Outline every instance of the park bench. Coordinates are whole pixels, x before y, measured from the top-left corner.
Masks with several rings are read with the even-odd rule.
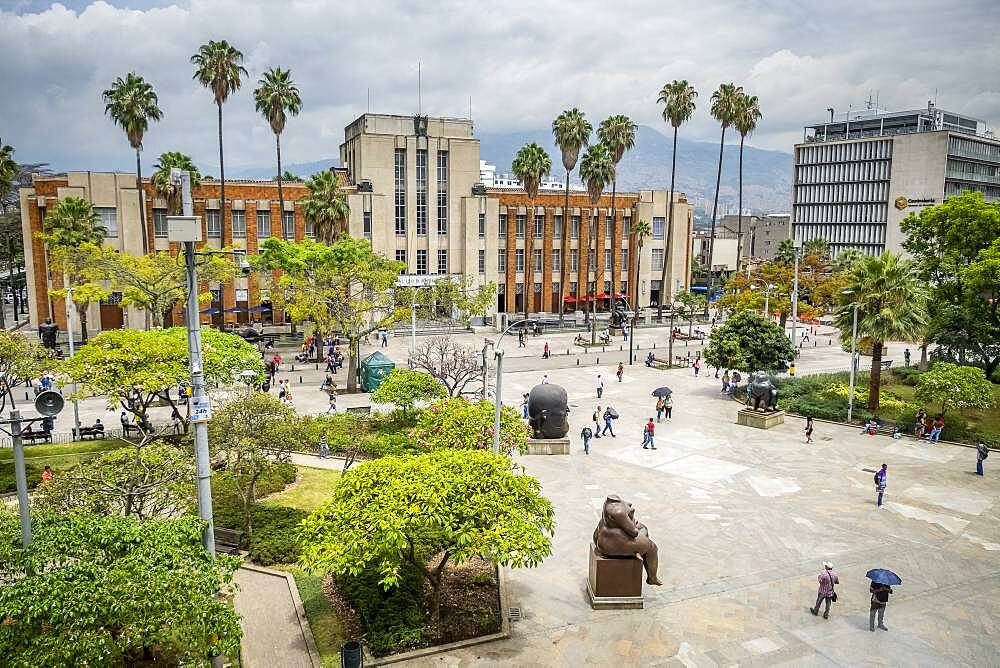
[[[890,369],[890,368],[892,364],[892,360],[881,360],[880,365],[881,369],[886,370]]]
[[[675,333],[674,338],[680,341],[689,341],[694,340],[699,341],[704,340],[705,336],[703,332],[695,330],[692,334],[689,335],[685,333]]]
[[[38,430],[32,430],[28,429],[21,432],[21,436],[22,442],[34,442],[41,439],[44,442],[52,443],[52,434],[51,430],[44,429]]]
[[[78,434],[80,440],[87,440],[88,438],[91,440],[103,439],[105,436],[105,431],[103,425],[99,427],[90,426],[92,427],[80,427]]]
[[[651,366],[658,369],[665,369],[670,367],[669,361],[655,357],[654,356]]]
[[[371,413],[371,408],[370,404],[365,406],[361,406],[351,407],[346,408],[346,412],[359,414],[370,415]]]
[[[239,554],[244,532],[239,530],[217,527],[213,530],[216,552],[234,555]]]
[[[130,422],[122,423],[122,436],[127,437],[133,430],[137,433],[141,434],[141,431],[138,425]]]

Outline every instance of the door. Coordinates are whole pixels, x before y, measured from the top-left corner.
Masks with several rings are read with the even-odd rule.
[[[109,298],[100,301],[100,326],[102,331],[114,329],[121,329],[124,324],[124,320],[123,311],[120,305],[122,294],[121,292],[113,292]]]

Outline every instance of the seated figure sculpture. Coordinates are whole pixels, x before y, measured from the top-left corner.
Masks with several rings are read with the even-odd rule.
[[[766,372],[762,371],[757,371],[750,377],[747,388],[747,393],[746,406],[750,407],[754,410],[773,411],[777,410],[778,391]]]
[[[529,423],[533,432],[533,438],[540,439],[555,439],[565,437],[569,430],[568,417],[568,397],[564,388],[558,385],[547,383],[535,385],[529,393],[527,406]]]
[[[647,528],[635,519],[633,506],[616,495],[610,495],[605,500],[601,518],[593,536],[595,546],[602,555],[610,557],[641,557],[646,574],[646,583],[653,585],[663,584],[657,577],[658,559],[658,547],[649,537]]]

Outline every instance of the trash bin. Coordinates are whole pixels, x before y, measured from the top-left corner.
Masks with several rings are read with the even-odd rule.
[[[354,640],[348,640],[341,648],[341,662],[342,668],[362,668],[364,662],[361,642]]]
[[[395,363],[389,358],[380,352],[375,352],[363,359],[359,367],[361,386],[363,391],[367,392],[371,392],[377,389],[383,380],[395,367]]]

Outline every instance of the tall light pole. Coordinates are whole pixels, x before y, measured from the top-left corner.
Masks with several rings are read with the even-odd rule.
[[[851,362],[849,386],[849,401],[847,417],[848,423],[850,423],[853,415],[853,406],[855,379],[857,365],[856,360],[856,347],[859,304],[855,301],[852,305],[853,309],[851,349]],[[855,292],[850,289],[844,289],[841,294],[850,295]]]
[[[502,365],[504,352],[501,346],[502,339],[512,328],[529,323],[534,323],[534,320],[522,319],[522,320],[511,323],[502,331],[496,341],[492,342],[497,369],[496,370],[495,393],[494,399],[495,407],[493,442],[493,451],[495,455],[499,453],[500,436],[501,414],[502,402],[501,398],[502,384]],[[487,344],[492,343],[487,340]]]
[[[792,308],[791,341],[793,345],[793,359],[797,354],[795,351],[797,350],[796,329],[798,298],[798,279],[799,253],[802,246],[801,240],[793,240],[794,254],[794,263],[793,286],[791,298]]]
[[[69,352],[69,357],[72,358],[75,353],[74,340],[72,328],[72,313],[73,309],[72,290],[72,286],[68,286],[66,292],[66,311],[67,329]],[[74,424],[73,441],[80,437],[80,425],[78,400],[73,398],[74,420]],[[72,384],[72,391],[75,398],[77,387],[75,381]]]

